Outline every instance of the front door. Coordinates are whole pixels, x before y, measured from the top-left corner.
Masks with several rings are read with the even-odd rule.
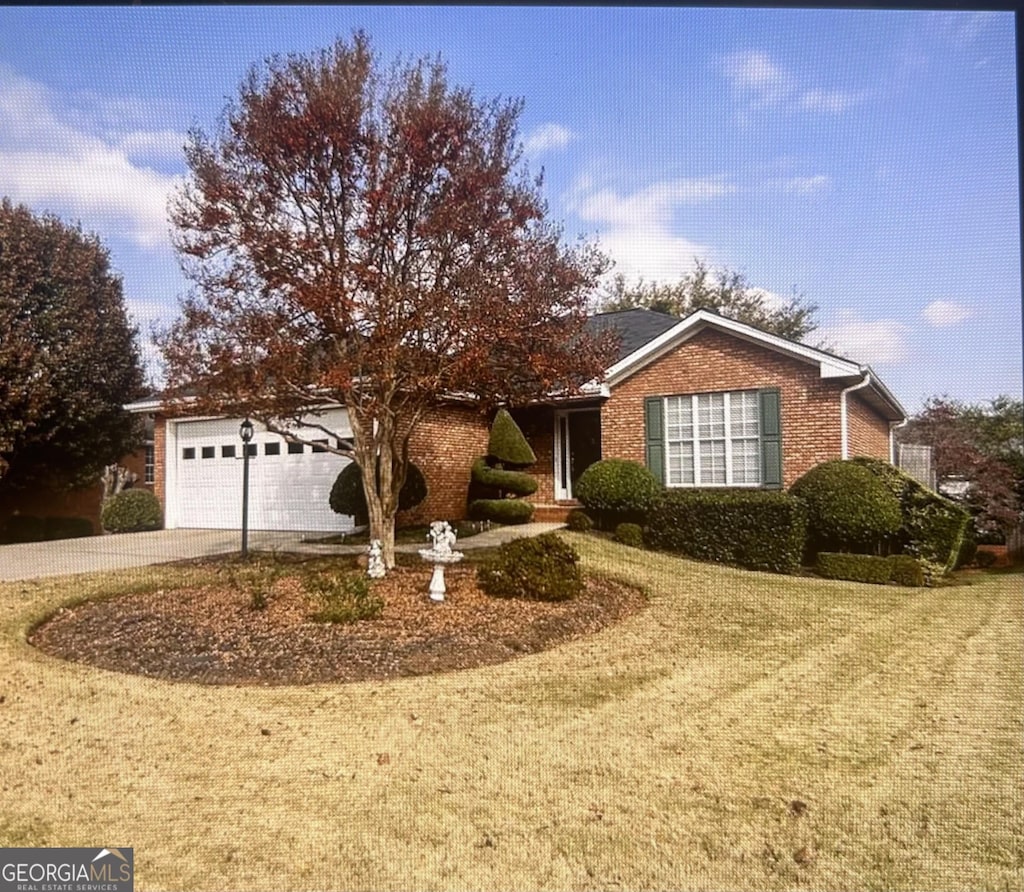
[[[601,426],[600,411],[595,409],[559,411],[555,416],[555,500],[570,500],[574,498],[573,489],[582,472],[601,458]]]

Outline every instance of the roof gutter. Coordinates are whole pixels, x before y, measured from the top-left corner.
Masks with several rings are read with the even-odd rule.
[[[890,462],[895,466],[899,466],[898,460],[896,438],[896,431],[909,423],[910,419],[905,417],[902,421],[894,422],[889,422],[890,458]]]
[[[842,390],[840,394],[841,429],[841,457],[843,461],[849,459],[849,431],[848,394],[871,385],[872,381],[870,372],[862,370],[863,377],[861,381]]]

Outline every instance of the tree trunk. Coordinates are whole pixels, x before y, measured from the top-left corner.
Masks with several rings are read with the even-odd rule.
[[[370,538],[379,540],[381,547],[381,555],[385,568],[389,570],[395,567],[395,517],[398,501],[392,487],[393,433],[387,421],[359,418],[350,410],[350,423],[354,434],[356,460],[360,468],[368,514]],[[379,482],[376,476],[379,467]]]

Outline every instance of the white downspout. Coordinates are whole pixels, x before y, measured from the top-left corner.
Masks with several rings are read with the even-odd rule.
[[[889,423],[890,455],[890,463],[898,468],[898,460],[896,444],[896,430],[908,424],[910,419],[905,417],[902,421]]]
[[[841,422],[841,457],[843,461],[849,459],[849,421],[848,414],[847,395],[852,392],[871,385],[871,376],[869,372],[863,371],[864,378],[859,382],[841,391],[840,398]]]

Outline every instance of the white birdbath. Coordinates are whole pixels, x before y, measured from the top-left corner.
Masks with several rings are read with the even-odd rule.
[[[444,575],[445,566],[456,563],[462,560],[464,556],[463,552],[454,551],[452,547],[456,541],[456,534],[447,521],[436,521],[431,523],[428,536],[432,541],[432,547],[428,549],[420,549],[419,554],[426,561],[434,565],[429,588],[430,599],[436,602],[444,601],[446,590]]]

